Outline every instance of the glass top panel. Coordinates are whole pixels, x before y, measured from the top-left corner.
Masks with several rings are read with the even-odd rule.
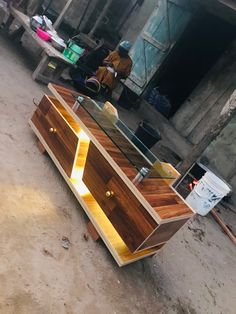
[[[116,123],[112,123],[110,119],[106,116],[102,110],[104,104],[99,102],[95,102],[94,100],[85,98],[81,103],[81,105],[84,109],[106,134],[125,156],[138,171],[145,167],[153,170],[152,166],[158,159],[139,139],[119,118]],[[146,177],[163,178],[172,178],[170,175],[166,176],[155,171],[151,171]]]

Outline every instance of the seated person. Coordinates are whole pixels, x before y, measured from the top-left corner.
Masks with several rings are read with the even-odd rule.
[[[119,79],[126,79],[129,75],[131,71],[132,67],[132,61],[128,54],[131,47],[131,44],[127,41],[122,41],[118,47],[118,51],[114,51],[109,54],[103,61],[103,66],[100,66],[97,71],[96,76],[102,86],[104,86],[108,93],[112,94],[112,91],[116,86]]]

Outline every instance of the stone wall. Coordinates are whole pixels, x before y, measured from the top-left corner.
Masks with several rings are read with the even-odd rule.
[[[86,17],[81,26],[84,24],[94,9],[98,1],[99,0],[78,0],[80,1],[74,0],[71,5],[64,19],[69,25],[75,28],[77,27],[79,23],[87,4],[90,1],[90,6],[87,13]],[[52,6],[52,10],[53,8],[56,12],[60,13],[67,1],[68,0],[56,0],[58,1],[53,1]]]
[[[236,40],[232,45],[227,49],[223,55],[200,83],[190,96],[181,107],[174,116],[171,121],[173,125],[183,137],[185,137],[190,143],[195,144],[200,142],[207,128],[214,123],[222,108],[232,93],[236,88]],[[232,185],[234,192],[232,196],[232,202],[236,205],[236,120],[235,116],[214,141],[209,146],[203,154],[203,163]]]
[[[222,131],[215,141],[213,141],[206,150],[203,155],[204,159],[203,160],[204,164],[208,166],[217,174],[227,181],[232,186],[233,190],[231,201],[235,206],[236,202],[236,115],[230,122]]]
[[[215,118],[216,118],[229,97],[235,88],[236,76],[236,61],[235,57],[236,51],[236,40],[224,53],[195,89],[188,99],[184,103],[171,120],[176,129],[193,144],[199,143],[209,124],[214,123]]]
[[[145,0],[142,6],[137,8],[127,20],[124,24],[120,31],[122,35],[123,34],[128,32],[129,33],[128,37],[131,39],[137,38],[136,37],[141,30],[151,13],[157,2],[158,1],[152,0]],[[65,17],[65,21],[72,27],[77,27],[85,9],[88,2],[89,1],[90,5],[85,18],[81,26],[82,30],[94,10],[97,10],[94,15],[98,15],[103,6],[99,5],[99,0],[78,0],[74,0]],[[59,13],[65,5],[66,0],[58,0],[52,2],[52,7],[55,11]],[[124,14],[127,12],[135,1],[136,0],[131,0],[129,6],[125,8]]]
[[[157,5],[158,4],[158,0],[144,0],[144,1],[141,7],[136,7],[136,8],[133,12],[130,17],[123,26],[121,30],[123,34],[123,39],[129,40],[133,43],[139,34],[142,30],[145,24],[151,15],[154,9]]]

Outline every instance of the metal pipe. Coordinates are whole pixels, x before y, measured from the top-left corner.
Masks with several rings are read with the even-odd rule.
[[[89,33],[88,36],[93,37],[94,34],[100,24],[102,20],[106,14],[112,2],[112,0],[107,0],[107,1],[106,5],[105,5],[103,10],[97,20],[92,28]]]
[[[60,25],[63,19],[65,14],[69,8],[73,1],[74,0],[68,0],[65,6],[61,12],[57,19],[53,25],[54,29],[58,29],[58,28]]]
[[[45,14],[50,7],[53,1],[54,0],[50,0],[47,6],[45,6],[45,8],[42,14],[42,15],[46,15]]]
[[[214,218],[222,228],[224,231],[235,245],[236,245],[236,238],[234,234],[232,232],[227,226],[217,213],[217,212],[214,208],[213,210],[212,208],[211,213]]]
[[[88,2],[82,16],[76,29],[73,35],[74,36],[78,32],[83,21],[85,16],[86,16],[88,10],[92,2],[93,1],[88,1]]]
[[[125,15],[121,21],[116,29],[117,31],[121,31],[120,30],[124,25],[125,23],[133,12],[138,4],[139,4],[139,0],[135,0],[137,1],[132,5],[130,9]]]

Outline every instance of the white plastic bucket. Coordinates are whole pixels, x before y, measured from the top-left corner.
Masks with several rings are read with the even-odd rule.
[[[206,174],[201,178],[199,182],[188,196],[186,199],[187,204],[199,214],[203,216],[207,215],[212,208],[225,196],[231,191],[230,186],[226,184],[226,183],[211,172],[206,172]]]

